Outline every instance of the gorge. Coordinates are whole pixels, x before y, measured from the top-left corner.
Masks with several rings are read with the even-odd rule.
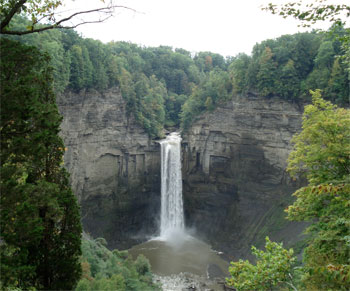
[[[182,160],[184,207],[186,225],[195,230],[196,236],[209,243],[216,249],[224,252],[228,258],[247,257],[251,244],[261,245],[266,235],[291,245],[300,239],[299,235],[304,227],[302,224],[292,223],[285,220],[283,210],[290,201],[290,195],[298,185],[285,174],[286,160],[291,149],[290,138],[300,129],[301,119],[301,109],[298,105],[276,98],[258,98],[253,95],[245,96],[237,96],[230,101],[223,104],[213,112],[203,114],[183,136],[182,149]],[[144,129],[138,125],[132,115],[128,115],[125,102],[118,88],[114,87],[102,93],[95,91],[83,91],[78,94],[70,93],[59,96],[57,102],[64,119],[62,125],[62,133],[67,149],[65,156],[65,164],[71,175],[72,187],[78,197],[81,206],[84,229],[94,237],[105,237],[109,247],[125,249],[151,238],[159,230],[161,178],[160,145],[158,141],[150,139]]]

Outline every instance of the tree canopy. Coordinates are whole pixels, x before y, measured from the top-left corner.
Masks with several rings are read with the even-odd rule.
[[[13,38],[37,47],[51,55],[51,64],[54,69],[54,87],[56,92],[61,93],[68,89],[77,92],[81,90],[94,90],[102,91],[118,85],[127,104],[128,111],[147,132],[152,137],[162,137],[164,127],[181,127],[186,130],[201,113],[214,110],[219,104],[231,99],[234,94],[251,94],[266,98],[276,96],[287,100],[301,102],[310,100],[309,89],[321,88],[327,98],[340,105],[347,105],[349,101],[349,81],[347,77],[347,66],[342,59],[345,52],[339,41],[320,33],[303,33],[282,36],[276,39],[267,40],[255,45],[251,56],[242,54],[226,59],[219,55],[209,52],[201,52],[194,55],[187,51],[164,46],[156,47],[142,47],[128,42],[112,42],[105,44],[97,40],[81,38],[74,30],[52,30],[37,34],[31,34]],[[22,18],[15,17],[12,24],[14,29],[21,30],[31,23]],[[346,30],[339,28],[339,34],[348,34]]]
[[[307,289],[330,290],[348,290],[350,286],[350,175],[350,113],[348,109],[340,108],[322,99],[319,90],[312,92],[314,102],[304,108],[302,131],[293,138],[294,148],[288,160],[288,170],[293,177],[303,176],[307,177],[308,185],[299,189],[294,194],[297,198],[294,204],[287,208],[288,219],[292,220],[313,222],[307,230],[311,235],[308,245],[305,250],[304,259],[304,267],[305,273],[303,281]]]

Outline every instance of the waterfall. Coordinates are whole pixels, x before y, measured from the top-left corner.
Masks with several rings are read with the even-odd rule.
[[[181,136],[177,133],[172,133],[165,139],[160,141],[161,149],[161,208],[160,231],[160,237],[165,239],[175,233],[184,232],[184,215],[183,211],[182,188],[181,157]]]

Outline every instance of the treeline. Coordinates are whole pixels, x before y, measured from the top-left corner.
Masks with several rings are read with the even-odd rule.
[[[63,92],[68,89],[74,91],[94,89],[101,91],[113,86],[119,86],[128,106],[128,110],[152,137],[161,137],[164,127],[181,127],[185,130],[198,115],[205,111],[211,111],[220,103],[231,99],[233,95],[251,93],[263,97],[276,96],[293,101],[309,100],[309,89],[323,89],[323,96],[343,106],[349,102],[349,80],[346,66],[342,57],[345,53],[338,42],[330,38],[329,34],[315,33],[301,33],[293,35],[286,35],[274,40],[267,40],[254,46],[251,56],[244,54],[229,58],[209,52],[201,52],[194,55],[183,49],[174,49],[166,46],[154,47],[142,47],[128,42],[112,42],[104,44],[97,40],[83,38],[71,30],[52,30],[44,33],[21,37],[20,40],[38,47],[48,52],[52,57],[52,64],[54,68],[54,85],[57,92]],[[17,26],[24,25],[24,19],[17,19]],[[341,34],[349,33],[345,30],[337,32]]]
[[[274,40],[267,40],[254,46],[252,56],[244,54],[238,55],[230,65],[229,70],[231,72],[235,90],[240,93],[255,92],[263,97],[276,95],[287,100],[308,99],[309,94],[309,90],[321,89],[327,98],[340,105],[344,105],[349,102],[349,87],[348,66],[342,57],[344,53],[340,42],[332,40],[330,34],[312,33],[301,33],[299,34],[282,36]],[[340,36],[346,33],[346,30],[336,32]]]

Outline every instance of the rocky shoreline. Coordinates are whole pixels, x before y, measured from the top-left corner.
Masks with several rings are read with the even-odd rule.
[[[220,278],[210,279],[203,276],[196,275],[189,273],[183,272],[185,273],[176,274],[168,276],[164,276],[154,275],[153,279],[154,283],[159,284],[163,291],[217,291],[234,290],[232,289],[226,289],[228,288],[225,284],[224,278]]]

